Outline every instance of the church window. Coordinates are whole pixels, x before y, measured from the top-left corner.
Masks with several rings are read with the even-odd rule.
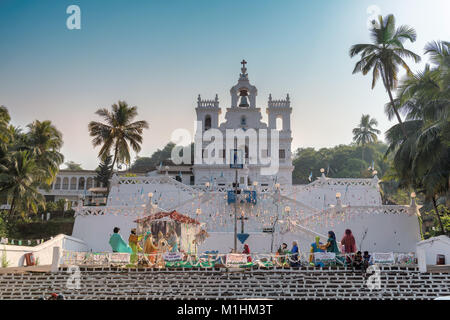
[[[283,121],[282,117],[277,117],[276,120],[276,130],[280,131],[283,130]]]
[[[204,127],[205,125],[205,131],[210,129],[211,127],[211,122],[212,124],[211,117],[210,115],[206,115],[205,118],[205,122]]]

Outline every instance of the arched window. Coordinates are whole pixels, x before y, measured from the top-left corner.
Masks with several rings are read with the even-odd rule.
[[[84,177],[80,177],[78,183],[78,190],[84,190],[85,184],[85,179]]]
[[[64,177],[63,180],[62,189],[64,190],[68,190],[69,186],[69,179],[68,177]]]
[[[88,177],[87,180],[86,189],[88,190],[93,187],[93,179],[92,177]]]
[[[61,189],[61,179],[62,178],[58,177],[56,179],[55,188],[53,189],[57,190]]]
[[[77,179],[76,177],[72,177],[70,181],[70,190],[76,190],[77,186]]]
[[[276,130],[280,131],[283,130],[283,120],[281,116],[278,116],[276,119]]]
[[[209,130],[211,127],[211,122],[212,124],[211,117],[210,115],[206,115],[205,118],[205,122],[204,127],[205,125],[205,130]]]
[[[247,124],[246,117],[243,115],[241,118],[241,126],[246,126]]]

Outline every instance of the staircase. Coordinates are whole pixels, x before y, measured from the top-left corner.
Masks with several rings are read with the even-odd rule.
[[[224,269],[194,270],[125,269],[104,267],[106,268],[80,268],[80,289],[68,289],[66,283],[71,276],[64,267],[58,273],[20,273],[0,274],[0,299],[36,299],[54,292],[64,295],[65,299],[219,299],[241,299],[252,298],[275,299],[352,299],[356,300],[369,299],[433,299],[437,297],[450,295],[450,273],[420,273],[417,267],[380,267],[381,289],[369,290],[366,284],[369,275],[346,268],[321,268],[304,267],[297,269],[256,269],[232,272]]]

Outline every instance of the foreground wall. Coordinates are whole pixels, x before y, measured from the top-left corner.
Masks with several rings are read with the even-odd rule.
[[[9,263],[8,267],[17,267],[26,265],[24,254],[28,253],[33,253],[34,257],[39,260],[39,265],[51,265],[53,256],[53,247],[60,247],[64,250],[73,251],[88,251],[89,247],[84,241],[67,235],[60,234],[54,238],[34,247],[26,246],[4,245],[0,247],[1,251],[0,255],[4,253],[6,254],[6,258]]]

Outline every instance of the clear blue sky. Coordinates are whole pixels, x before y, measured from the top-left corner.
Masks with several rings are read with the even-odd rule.
[[[269,92],[275,99],[290,94],[293,108],[292,124],[294,135],[293,147],[322,147],[352,142],[351,130],[358,122],[362,113],[368,113],[377,119],[383,132],[391,125],[382,112],[387,96],[380,83],[375,90],[370,90],[370,78],[351,74],[356,59],[349,59],[348,50],[352,44],[370,42],[366,22],[369,16],[366,9],[371,5],[378,6],[382,15],[394,13],[398,24],[412,25],[419,35],[416,43],[405,46],[422,55],[425,43],[432,40],[450,40],[450,0],[409,1],[345,0],[336,1],[264,0],[170,0],[166,1],[122,0],[39,0],[0,0],[0,103],[8,107],[15,125],[24,126],[36,119],[50,119],[64,134],[63,152],[67,160],[78,162],[88,169],[97,167],[97,150],[93,150],[87,130],[88,121],[98,118],[93,113],[100,107],[108,107],[119,99],[138,106],[139,118],[149,121],[150,129],[146,131],[141,156],[147,156],[167,142],[175,128],[193,129],[197,94],[212,98],[218,93],[222,108],[230,106],[229,90],[237,81],[241,59],[246,58],[250,80],[258,89],[258,106],[265,108]],[[81,30],[67,30],[66,25],[66,9],[71,3],[81,7]],[[412,69],[422,69],[423,63],[414,65]]]

